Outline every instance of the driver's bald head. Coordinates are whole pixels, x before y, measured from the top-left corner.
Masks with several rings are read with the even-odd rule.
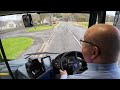
[[[88,29],[84,36],[84,40],[87,41],[88,41],[95,44],[100,48],[101,52],[101,57],[103,60],[107,59],[116,60],[119,52],[120,46],[120,31],[118,29],[111,25],[105,24],[97,24],[95,25],[94,25],[89,28]],[[114,60],[113,62],[115,62]]]

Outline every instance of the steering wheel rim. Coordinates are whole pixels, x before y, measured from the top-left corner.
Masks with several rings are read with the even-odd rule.
[[[68,57],[69,55],[73,55],[74,58],[73,61],[77,63],[72,63],[72,70],[73,70],[73,74],[76,74],[80,69],[81,68],[79,64],[82,62],[83,63],[84,62],[84,64],[86,64],[86,67],[87,67],[86,61],[84,60],[84,58],[81,52],[78,51],[70,51],[70,52],[66,52],[66,53],[62,54],[62,56],[61,55],[60,66],[63,71],[65,69],[63,68],[63,62],[65,58]],[[74,66],[77,66],[74,68]],[[78,57],[80,58],[78,59]],[[67,59],[66,59],[67,60]],[[86,69],[87,69],[87,68]]]

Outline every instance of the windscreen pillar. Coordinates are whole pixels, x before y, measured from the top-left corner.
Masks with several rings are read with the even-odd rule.
[[[1,51],[0,52],[0,64],[2,62],[2,58]]]
[[[10,75],[11,75],[11,78],[14,79],[14,76],[11,69],[10,68],[9,64],[6,57],[2,43],[1,38],[0,41],[0,48],[2,56],[6,65]]]
[[[1,47],[1,43],[0,45],[0,64],[2,61],[2,54]]]
[[[106,15],[106,11],[99,11],[98,14],[98,23],[105,23]]]
[[[90,12],[89,23],[88,27],[92,26],[92,25],[96,24],[97,14],[97,12]]]

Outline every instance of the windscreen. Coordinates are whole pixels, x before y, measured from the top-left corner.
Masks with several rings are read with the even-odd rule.
[[[61,53],[69,51],[81,51],[80,43],[80,39],[82,39],[83,38],[85,33],[88,28],[89,23],[90,13],[46,13],[39,13],[33,12],[35,13],[27,13],[8,15],[4,16],[0,16],[0,38],[2,41],[2,42],[6,56],[8,60],[22,59],[26,57],[26,54],[33,53],[42,52]],[[109,24],[113,25],[114,18],[115,14],[115,11],[107,11],[106,16],[106,23]],[[55,55],[50,55],[54,57],[53,58],[57,56]],[[27,22],[27,26],[26,24]]]

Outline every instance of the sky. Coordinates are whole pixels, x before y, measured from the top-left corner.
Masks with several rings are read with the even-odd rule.
[[[110,15],[115,16],[115,11],[108,11],[107,10],[106,15]]]
[[[3,16],[0,17],[0,21],[4,21],[11,20],[21,20],[21,14],[16,14],[18,15],[15,15]]]
[[[15,15],[3,16],[0,17],[0,21],[15,20],[21,20],[21,15],[23,14],[19,14]],[[115,11],[108,11],[107,10],[106,15],[110,15],[115,16]]]

